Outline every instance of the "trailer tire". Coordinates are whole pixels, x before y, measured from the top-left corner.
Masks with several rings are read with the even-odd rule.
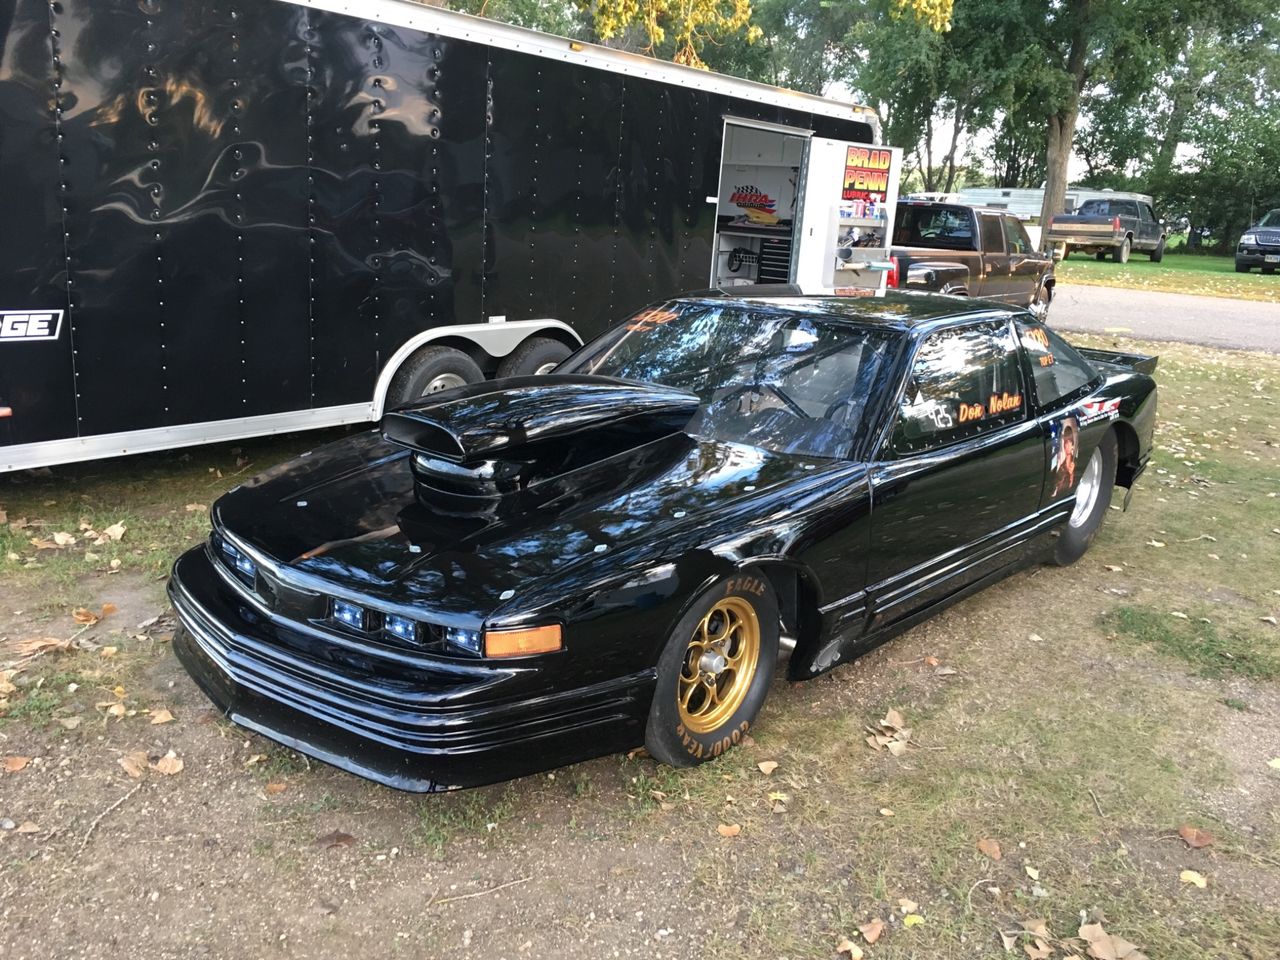
[[[560,341],[544,337],[532,337],[526,340],[500,363],[497,373],[498,378],[539,375],[547,373],[571,354],[572,350]]]
[[[463,352],[452,348],[440,346],[428,346],[418,351],[405,360],[391,381],[383,408],[389,410],[416,401],[429,394],[483,380],[484,376],[479,366]]]
[[[1129,260],[1131,249],[1131,238],[1126,236],[1120,245],[1113,249],[1113,258],[1115,262],[1122,264],[1126,264]]]

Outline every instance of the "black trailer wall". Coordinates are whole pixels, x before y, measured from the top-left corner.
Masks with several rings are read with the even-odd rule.
[[[723,118],[730,115],[813,129],[821,136],[871,140],[870,127],[325,12],[281,1],[0,0],[0,291],[0,310],[62,308],[68,313],[58,341],[0,344],[0,402],[15,409],[6,443],[22,443],[369,401],[382,364],[411,334],[442,324],[552,317],[572,324],[585,339],[647,300],[707,284],[719,168]]]

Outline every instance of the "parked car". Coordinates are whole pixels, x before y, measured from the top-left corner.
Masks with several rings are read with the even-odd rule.
[[[1132,252],[1146,252],[1152,262],[1161,262],[1168,236],[1165,225],[1155,214],[1150,203],[1133,199],[1090,199],[1082,204],[1075,214],[1056,214],[1050,217],[1043,239],[1046,249],[1058,248],[1064,260],[1075,249],[1095,254],[1096,259],[1103,260],[1109,254],[1115,262],[1127,263]]]
[[[319,759],[398,788],[425,792],[480,785],[644,744],[655,757],[674,765],[700,764],[739,743],[759,717],[782,646],[793,647],[786,670],[793,680],[818,676],[1034,559],[1069,565],[1085,553],[1108,511],[1115,483],[1131,489],[1150,457],[1156,407],[1154,358],[1074,349],[1025,311],[940,297],[895,293],[855,297],[691,297],[657,303],[603,334],[548,375],[464,385],[386,415],[381,429],[339,441],[247,482],[215,502],[210,540],[177,560],[168,589],[181,624],[173,646],[192,676],[231,720]]]
[[[1237,272],[1247,273],[1255,266],[1259,267],[1263,274],[1273,274],[1280,265],[1280,207],[1269,211],[1253,226],[1244,232],[1239,241],[1235,255],[1235,267]]]
[[[1052,258],[1038,252],[1017,217],[1005,211],[981,209],[950,203],[909,200],[898,203],[890,257],[896,268],[889,275],[889,286],[916,291],[927,291],[984,298],[1022,306],[1043,314],[1051,301],[1055,282]]]

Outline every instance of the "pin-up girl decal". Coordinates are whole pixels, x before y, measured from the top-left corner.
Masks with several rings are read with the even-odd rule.
[[[1050,466],[1054,484],[1052,494],[1055,498],[1072,491],[1076,484],[1076,471],[1079,448],[1080,433],[1078,419],[1074,416],[1069,416],[1053,424],[1051,428],[1051,445],[1052,453]]]

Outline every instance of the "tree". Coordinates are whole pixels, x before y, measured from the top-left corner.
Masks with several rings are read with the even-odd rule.
[[[576,0],[580,9],[590,12],[596,32],[603,40],[608,41],[636,27],[641,29],[647,42],[641,47],[643,52],[654,56],[659,50],[670,49],[673,61],[703,68],[707,66],[701,56],[704,46],[741,35],[749,45],[764,37],[763,29],[752,21],[753,12],[750,0]],[[947,30],[951,18],[953,0],[889,0],[889,14],[895,18],[910,19],[936,32]]]

